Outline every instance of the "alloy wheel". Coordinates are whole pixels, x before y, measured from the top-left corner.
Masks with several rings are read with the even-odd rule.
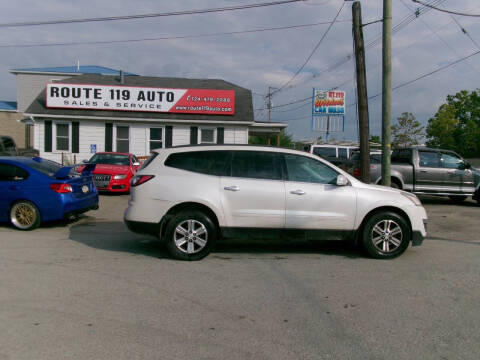
[[[31,205],[27,203],[18,203],[13,206],[11,210],[11,221],[16,228],[23,229],[27,229],[33,226],[36,220],[36,212],[35,208]]]
[[[192,254],[200,252],[207,244],[208,238],[208,232],[206,226],[200,222],[192,219],[189,219],[182,222],[176,226],[174,233],[174,242],[177,249],[184,253],[188,254]]]
[[[376,249],[383,253],[391,253],[395,251],[399,248],[402,243],[403,239],[403,234],[402,229],[399,224],[392,220],[381,220],[374,226],[372,230],[371,235],[372,242]]]

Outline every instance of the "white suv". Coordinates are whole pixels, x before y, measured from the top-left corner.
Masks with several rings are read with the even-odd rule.
[[[131,231],[153,234],[166,241],[167,248],[173,257],[186,260],[198,260],[208,255],[218,238],[248,236],[252,239],[288,235],[309,239],[313,238],[351,240],[362,244],[369,254],[376,258],[393,258],[403,253],[411,242],[415,245],[420,245],[426,235],[426,212],[416,195],[386,187],[364,184],[348,174],[316,156],[303,152],[279,148],[227,145],[209,146],[179,147],[155,151],[133,178],[131,184],[131,198],[125,214],[125,222]]]

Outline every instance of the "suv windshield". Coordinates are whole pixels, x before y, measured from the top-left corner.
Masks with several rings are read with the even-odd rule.
[[[130,165],[130,160],[128,155],[110,154],[95,154],[89,161],[89,163],[94,164],[99,164],[120,165],[126,165],[126,166]]]

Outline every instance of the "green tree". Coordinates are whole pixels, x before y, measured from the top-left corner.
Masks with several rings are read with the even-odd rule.
[[[428,147],[447,149],[454,150],[456,146],[454,133],[457,129],[458,121],[455,116],[455,111],[454,107],[448,104],[442,104],[433,118],[429,119],[426,130],[427,142]]]
[[[393,125],[391,128],[392,134],[392,147],[397,148],[401,148],[419,144],[424,135],[424,127],[416,120],[414,115],[408,112],[404,112],[401,116],[397,118],[397,125]]]
[[[370,135],[370,143],[374,143],[381,144],[381,137],[378,135]]]
[[[430,146],[440,147],[454,150],[466,157],[480,156],[480,144],[479,140],[480,132],[480,89],[477,90],[470,92],[463,90],[453,95],[448,95],[446,104],[442,104],[434,117],[430,119],[427,128],[427,144]]]
[[[275,134],[276,135],[266,136],[250,136],[249,139],[249,144],[256,145],[267,145],[268,143],[268,139],[270,139],[270,144],[274,146],[276,146],[277,142],[277,135]],[[280,133],[280,146],[283,147],[288,148],[292,148],[294,147],[294,143],[292,139],[292,135],[285,132],[287,131],[283,130]]]

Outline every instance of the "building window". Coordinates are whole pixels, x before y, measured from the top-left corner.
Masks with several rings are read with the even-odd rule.
[[[150,137],[149,144],[150,142],[149,149],[151,150],[164,147],[163,146],[163,128],[150,128]]]
[[[216,142],[216,129],[214,128],[200,128],[199,131],[199,143],[202,144],[215,144]]]
[[[117,126],[116,129],[116,151],[118,152],[129,153],[129,127],[127,126]]]
[[[56,124],[56,150],[61,151],[69,151],[69,125],[67,124]]]

